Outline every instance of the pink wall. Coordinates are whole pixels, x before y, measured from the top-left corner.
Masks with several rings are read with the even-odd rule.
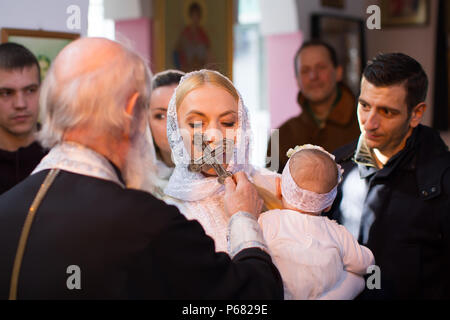
[[[269,35],[265,38],[267,54],[268,78],[267,87],[269,91],[269,102],[271,118],[271,128],[277,128],[288,119],[299,114],[301,110],[296,101],[298,91],[293,64],[294,55],[301,44],[303,40],[302,32],[298,32],[285,34]]]
[[[135,50],[150,64],[152,60],[151,51],[151,20],[147,18],[140,18],[136,19],[115,21],[116,39],[121,42],[122,42],[131,47]],[[150,66],[151,69],[151,63]]]

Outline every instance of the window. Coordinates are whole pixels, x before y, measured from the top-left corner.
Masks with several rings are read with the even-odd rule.
[[[270,123],[270,114],[266,97],[265,82],[264,53],[263,38],[260,31],[261,14],[259,0],[238,0],[238,22],[234,27],[234,48],[233,71],[233,81],[236,87],[240,92],[249,111],[252,131],[253,133],[252,141],[251,164],[261,167],[265,166],[265,161]]]
[[[88,37],[102,37],[107,38],[113,40],[115,39],[115,25],[113,20],[104,19],[104,0],[89,0],[88,23]]]

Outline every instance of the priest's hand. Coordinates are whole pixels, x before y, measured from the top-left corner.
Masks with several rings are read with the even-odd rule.
[[[232,178],[230,177],[225,180],[225,190],[224,203],[226,212],[230,217],[237,212],[241,211],[249,213],[257,219],[261,211],[263,205],[263,201],[260,197],[257,191],[253,185],[248,179],[244,172],[237,172]]]

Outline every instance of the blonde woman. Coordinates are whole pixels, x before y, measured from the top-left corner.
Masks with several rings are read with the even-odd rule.
[[[164,192],[169,197],[166,202],[176,205],[183,214],[189,219],[199,221],[207,234],[214,239],[216,250],[227,252],[227,227],[229,218],[226,214],[224,197],[225,187],[219,182],[215,169],[207,165],[203,167],[201,172],[194,172],[189,169],[189,164],[194,159],[195,149],[193,145],[194,133],[202,133],[206,144],[215,147],[219,146],[225,137],[234,142],[232,153],[226,155],[226,161],[222,164],[223,168],[232,173],[244,172],[257,188],[264,200],[267,208],[276,208],[276,186],[275,179],[278,175],[265,169],[258,169],[249,164],[250,142],[250,129],[248,113],[240,95],[231,82],[224,76],[217,72],[209,70],[201,70],[187,74],[182,78],[171,99],[167,114],[167,132],[175,166],[174,171]]]

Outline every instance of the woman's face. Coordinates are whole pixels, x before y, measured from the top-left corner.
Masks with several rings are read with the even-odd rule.
[[[167,137],[166,125],[167,123],[167,110],[172,94],[177,86],[175,83],[174,85],[158,87],[152,91],[151,99],[150,104],[150,109],[149,122],[152,133],[153,138],[155,142],[161,153],[162,159],[168,166],[171,162],[171,149]]]
[[[202,155],[201,150],[194,148],[193,143],[194,133],[202,133],[204,136],[204,141],[215,148],[221,144],[225,138],[236,142],[236,132],[238,125],[238,103],[232,95],[224,89],[218,86],[209,84],[206,84],[193,90],[186,95],[178,109],[178,120],[180,129],[186,149],[190,150],[192,159],[197,159]],[[207,175],[216,175],[215,170],[209,166],[204,166],[202,172]],[[226,168],[227,164],[222,165]]]

